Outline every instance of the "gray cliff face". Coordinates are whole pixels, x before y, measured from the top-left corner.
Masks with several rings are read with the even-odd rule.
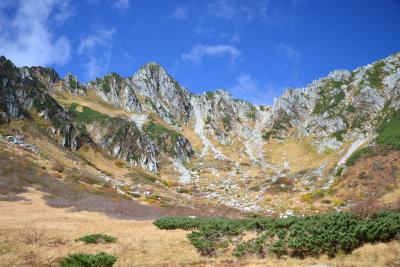
[[[219,151],[212,141],[225,145],[239,142],[244,145],[245,152],[253,163],[261,164],[263,152],[262,148],[267,139],[274,138],[282,140],[291,135],[313,136],[313,144],[321,154],[328,149],[335,150],[342,148],[343,140],[363,139],[373,133],[387,111],[400,109],[400,52],[387,58],[352,71],[341,70],[332,72],[326,77],[313,82],[304,88],[289,89],[276,99],[272,107],[257,106],[244,101],[235,99],[227,92],[223,90],[197,95],[191,94],[176,81],[160,66],[155,63],[146,64],[131,77],[125,78],[113,73],[85,84],[79,82],[76,76],[68,73],[62,80],[54,70],[40,67],[25,68],[17,68],[8,60],[0,57],[0,122],[25,118],[31,110],[52,124],[52,128],[48,129],[49,135],[58,141],[64,147],[78,149],[83,142],[92,142],[110,156],[126,160],[129,164],[157,172],[160,166],[160,155],[182,162],[188,161],[194,154],[191,143],[180,132],[182,126],[192,127],[192,129],[202,143],[200,158],[211,151],[217,159],[227,159],[226,155]],[[53,98],[57,90],[75,95],[86,96],[90,93],[98,96],[105,102],[130,114],[131,118],[114,118],[98,119],[88,122],[79,121],[75,114],[64,108]],[[156,124],[154,118],[162,119],[168,127]],[[88,133],[86,137],[82,133]]]
[[[273,121],[270,131],[277,136],[284,137],[288,128],[297,128],[303,135],[312,135],[320,139],[322,143],[332,143],[338,135],[350,136],[354,133],[366,133],[374,130],[385,108],[399,109],[400,54],[398,53],[385,59],[355,70],[351,72],[347,71],[334,71],[325,78],[315,81],[305,88],[297,89],[290,89],[274,102],[273,109]],[[340,147],[340,141],[331,147]]]
[[[115,74],[111,74],[88,84],[81,84],[75,75],[67,74],[62,81],[54,70],[40,67],[25,68],[16,68],[11,61],[1,57],[0,79],[1,83],[0,92],[0,122],[7,122],[11,119],[18,119],[29,118],[29,113],[33,110],[41,117],[49,122],[52,126],[46,129],[50,137],[56,140],[65,148],[79,149],[84,142],[91,142],[100,148],[108,155],[127,161],[130,165],[143,168],[153,172],[157,172],[160,164],[159,157],[161,152],[171,157],[176,158],[183,162],[187,161],[193,154],[190,142],[184,137],[178,133],[165,128],[161,136],[139,129],[135,122],[120,118],[114,118],[106,116],[88,121],[83,121],[79,117],[76,108],[72,113],[61,106],[52,96],[57,90],[77,95],[86,96],[90,90],[107,102],[129,112],[142,113],[143,109],[134,89],[131,79],[124,79]],[[160,95],[163,94],[176,104],[171,94],[163,91],[166,86],[158,86],[159,88],[150,87],[151,91],[157,89]],[[166,75],[164,71],[161,76]],[[179,118],[174,119],[178,122]]]
[[[109,155],[127,161],[130,165],[143,168],[153,172],[157,172],[159,165],[159,161],[156,157],[160,154],[158,148],[152,141],[149,136],[141,132],[133,122],[129,122],[116,118],[110,118],[102,120],[97,120],[86,125],[87,130],[91,138],[96,145],[105,151]]]
[[[97,95],[104,101],[114,106],[115,107],[120,108],[129,112],[139,113],[142,112],[142,107],[139,101],[134,88],[130,85],[128,80],[119,76],[119,75],[113,73],[97,79],[95,81],[91,82],[86,85],[87,89],[93,92]]]
[[[87,95],[86,88],[85,86],[81,84],[76,76],[70,73],[68,73],[64,78],[61,85],[61,90],[67,92],[68,92],[74,95],[80,95],[85,96]]]
[[[178,82],[168,75],[166,71],[160,66],[154,63],[149,63],[144,66],[130,78],[123,78],[114,73],[105,76],[87,84],[86,88],[99,96],[104,101],[114,106],[133,113],[152,112],[156,113],[161,118],[170,125],[175,126],[188,123],[192,108],[190,104],[189,92],[180,86]]]
[[[249,103],[241,100],[234,99],[228,92],[222,90],[217,90],[214,92],[208,92],[201,95],[191,95],[191,104],[199,111],[198,115],[194,114],[196,120],[202,120],[204,125],[204,130],[207,135],[213,136],[216,141],[224,145],[231,143],[234,135],[241,131],[244,122],[251,120],[255,120],[258,113],[256,107]]]
[[[51,84],[60,78],[51,70],[37,67],[31,68],[23,68],[19,69],[14,66],[11,61],[7,60],[2,56],[0,59],[0,108],[3,119],[21,119],[29,116],[28,112],[33,109],[43,118],[52,122],[54,128],[47,129],[54,138],[59,141],[62,146],[68,148],[77,149],[81,146],[80,141],[79,133],[72,122],[70,116],[49,94],[42,81]],[[37,76],[41,77],[40,80]]]
[[[181,87],[178,82],[168,75],[166,71],[162,67],[155,63],[149,63],[144,66],[136,73],[131,77],[130,82],[133,87],[137,89],[138,93],[145,98],[146,109],[156,111],[164,121],[171,125],[178,123],[187,124],[192,108],[190,102],[189,92],[186,89]]]

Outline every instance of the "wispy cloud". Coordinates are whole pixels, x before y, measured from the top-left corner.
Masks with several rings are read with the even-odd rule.
[[[232,1],[220,0],[216,0],[211,2],[208,6],[208,11],[213,15],[216,17],[228,19],[232,19],[233,18],[237,15],[237,11],[235,3]]]
[[[221,0],[214,0],[208,4],[207,9],[208,13],[216,18],[220,18],[235,21],[240,24],[253,21],[255,19],[266,19],[268,16],[267,0],[261,0],[245,2],[240,2],[239,5],[237,1]]]
[[[107,72],[110,59],[111,55],[112,43],[112,38],[115,32],[115,29],[107,29],[105,30],[100,30],[94,33],[89,35],[82,39],[78,48],[78,53],[84,57],[86,61],[84,65],[85,65],[85,79],[89,80],[99,76]]]
[[[116,0],[114,4],[114,6],[120,10],[125,10],[129,8],[130,6],[130,1],[128,0]]]
[[[283,53],[284,56],[289,60],[298,60],[300,56],[300,52],[298,51],[290,45],[282,43],[281,43],[276,46],[276,47],[279,52]]]
[[[4,55],[12,60],[17,66],[48,65],[54,64],[63,65],[69,60],[71,53],[70,43],[67,37],[57,35],[52,28],[65,22],[73,13],[68,1],[61,2],[54,0],[44,0],[40,1],[32,0],[22,0],[11,4],[15,11],[14,15],[10,16],[7,8],[10,8],[9,4],[0,5],[0,54]]]
[[[261,84],[248,73],[241,73],[237,79],[235,83],[229,90],[233,96],[239,98],[244,99],[254,104],[272,104],[273,98],[280,94],[280,90],[270,84],[260,85]]]
[[[181,6],[177,6],[179,7],[176,7],[173,14],[172,13],[172,18],[179,19],[187,19],[188,17],[188,12],[187,8]]]
[[[230,45],[216,45],[214,46],[198,44],[198,45],[193,46],[190,52],[182,55],[183,59],[192,61],[196,63],[200,63],[203,59],[205,57],[225,57],[229,59],[232,64],[240,57],[241,53],[242,52],[235,47]]]

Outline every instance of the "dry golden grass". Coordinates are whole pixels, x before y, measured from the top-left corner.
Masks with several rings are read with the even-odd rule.
[[[111,117],[129,117],[129,113],[121,109],[116,108],[109,104],[103,101],[97,96],[90,92],[89,91],[88,96],[73,95],[65,92],[56,92],[55,99],[61,104],[66,107],[69,107],[72,103],[76,103],[82,106],[85,106],[104,114],[106,114]],[[82,107],[77,106],[81,109]]]
[[[81,149],[76,152],[79,155],[84,159],[88,161],[99,169],[108,174],[112,174],[112,176],[117,177],[121,180],[127,180],[123,178],[131,171],[126,162],[110,158],[106,158],[100,151],[98,151],[87,145],[84,145]]]
[[[350,166],[343,175],[339,178],[337,180],[334,187],[334,196],[340,199],[344,200],[359,201],[371,197],[382,200],[382,204],[393,204],[400,199],[400,152],[394,150],[392,151],[384,151],[378,152],[379,154],[372,157],[364,158],[357,161],[354,165]]]
[[[257,259],[252,256],[242,259],[237,259],[227,255],[221,255],[210,258],[200,256],[186,238],[187,232],[182,230],[167,231],[158,229],[149,221],[135,221],[112,219],[102,214],[93,212],[71,212],[66,209],[47,207],[43,200],[43,194],[36,191],[31,191],[22,195],[28,201],[8,202],[0,202],[0,266],[57,266],[60,260],[68,254],[81,252],[92,253],[103,251],[119,256],[116,266],[186,266],[191,265],[208,266],[306,266],[312,264],[327,264],[331,266],[399,266],[400,245],[399,241],[367,245],[356,250],[350,255],[338,255],[335,259],[330,259],[324,256],[318,259],[308,258],[304,260],[289,258],[279,259],[272,257]],[[117,243],[89,245],[79,242],[74,242],[75,239],[89,233],[104,233],[118,238]]]
[[[201,150],[203,146],[202,142],[201,141],[196,134],[191,126],[183,126],[182,129],[181,134],[191,142],[192,148],[195,152],[195,153],[199,153]]]
[[[281,143],[276,140],[271,140],[266,144],[264,146],[265,156],[268,161],[274,164],[280,164],[285,161],[289,162],[290,169],[290,173],[293,173],[308,169],[317,168],[326,161],[332,164],[328,164],[327,169],[333,164],[333,159],[334,159],[337,153],[331,153],[322,155],[317,152],[315,148],[311,146],[310,142],[310,138],[303,137],[302,139],[297,139],[289,138],[285,139],[285,141]]]

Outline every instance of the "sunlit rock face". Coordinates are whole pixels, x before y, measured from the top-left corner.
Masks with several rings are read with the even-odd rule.
[[[50,137],[66,148],[78,149],[85,143],[95,144],[104,154],[126,161],[128,165],[139,167],[156,173],[168,162],[182,173],[183,180],[188,181],[195,176],[183,164],[192,161],[203,165],[209,155],[216,161],[226,162],[225,168],[232,166],[231,175],[242,176],[241,160],[247,159],[251,167],[273,170],[272,180],[281,178],[291,166],[284,157],[279,164],[271,164],[265,156],[265,146],[271,139],[283,143],[290,138],[297,140],[309,137],[311,146],[322,155],[330,151],[342,151],[345,142],[355,143],[359,140],[369,140],[377,128],[387,110],[397,110],[400,106],[400,53],[352,71],[343,70],[333,71],[326,77],[315,81],[303,88],[290,88],[274,101],[272,107],[256,105],[234,98],[226,91],[220,89],[200,94],[192,94],[167,73],[165,69],[156,63],[147,63],[129,78],[112,73],[87,83],[82,83],[71,72],[62,78],[52,69],[37,67],[16,68],[10,60],[0,57],[0,123],[6,123],[12,120],[27,118],[30,112],[47,122],[42,125]],[[68,107],[56,101],[58,93],[69,94],[75,97],[90,98],[113,107],[125,115],[106,114],[90,121],[80,120]],[[211,167],[210,173],[218,178],[220,173],[217,167]],[[195,152],[193,141],[197,142]]]

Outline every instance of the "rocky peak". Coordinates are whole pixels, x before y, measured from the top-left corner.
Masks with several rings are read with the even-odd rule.
[[[400,71],[400,62],[398,53],[387,58],[357,69],[353,71],[341,70],[331,72],[327,77],[314,81],[305,88],[293,89],[288,90],[274,102],[272,130],[275,134],[281,137],[285,136],[288,128],[295,128],[305,135],[314,135],[322,140],[334,140],[333,136],[337,136],[354,131],[359,132],[371,132],[386,103],[391,107],[398,107]],[[333,148],[338,149],[341,145],[337,143]]]
[[[101,78],[97,78],[96,80],[91,82],[86,85],[87,89],[93,91],[97,95],[104,101],[114,106],[114,107],[121,108],[129,112],[142,112],[142,107],[136,94],[135,88],[133,88],[128,79],[122,77],[115,73],[111,73]]]
[[[81,84],[77,77],[71,73],[67,73],[64,78],[63,80],[63,84],[62,89],[66,91],[68,91],[73,94],[82,95],[86,95],[86,91],[84,85]]]
[[[186,124],[189,120],[192,109],[190,102],[189,92],[184,88],[166,72],[164,68],[153,62],[145,65],[136,73],[132,76],[130,80],[132,87],[134,87],[140,95],[144,96],[147,108],[155,111],[169,124],[173,125],[180,122]]]
[[[31,68],[17,68],[11,61],[1,58],[0,61],[0,113],[5,114],[6,118],[11,119],[18,119],[26,117],[29,111],[35,111],[38,115],[52,124],[52,127],[44,129],[51,135],[64,147],[76,149],[80,147],[80,140],[79,133],[72,122],[70,115],[49,95],[49,88],[46,88],[47,85],[52,84],[52,80],[47,78],[52,77],[57,78],[50,69],[37,67]]]

